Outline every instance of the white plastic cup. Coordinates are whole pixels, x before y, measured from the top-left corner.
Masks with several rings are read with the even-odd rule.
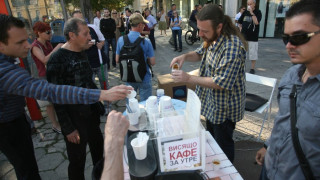
[[[171,111],[173,110],[173,106],[171,101],[171,97],[167,96],[164,96],[160,98],[159,107],[160,107],[160,111],[161,113]]]
[[[135,90],[131,90],[129,95],[128,93],[127,96],[128,99],[135,98],[137,93],[136,92]]]
[[[216,171],[220,169],[220,167],[221,163],[219,159],[215,159],[212,161],[213,165],[213,170]]]
[[[157,94],[158,104],[159,102],[161,97],[164,96],[164,89],[157,89]]]
[[[130,125],[135,125],[139,123],[139,119],[140,113],[138,111],[131,113],[128,112],[128,110],[127,110],[128,120],[129,118]]]
[[[145,142],[139,145],[138,142],[138,138],[134,138],[131,142],[131,145],[133,149],[135,156],[137,160],[142,160],[146,158],[147,156],[147,142],[149,141],[143,141]]]
[[[157,97],[155,96],[150,96],[146,101],[146,106],[147,110],[149,108],[157,108],[158,104]]]
[[[251,8],[248,4],[247,9],[249,12]]]
[[[140,117],[140,110],[138,100],[134,98],[130,98],[132,99],[129,99],[129,107],[131,108],[132,112],[138,112]]]

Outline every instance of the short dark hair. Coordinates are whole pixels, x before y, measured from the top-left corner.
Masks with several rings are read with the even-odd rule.
[[[125,11],[129,11],[127,12],[132,13],[130,9],[128,8],[126,8]]]
[[[320,1],[318,0],[302,0],[292,5],[286,13],[286,19],[289,19],[295,16],[303,14],[310,14],[313,18],[313,23],[318,26],[320,26]]]
[[[176,6],[176,4],[172,4],[171,7]]]
[[[74,15],[74,14],[78,14],[78,13],[82,14],[82,12],[78,10],[74,11],[73,11],[71,15],[72,18]]]
[[[23,28],[25,27],[25,24],[19,19],[10,15],[9,16],[4,14],[0,14],[0,22],[1,26],[0,31],[0,42],[4,42],[2,43],[7,44],[8,42],[9,36],[8,32],[12,27]]]
[[[64,35],[67,41],[70,40],[69,33],[70,32],[72,32],[75,33],[77,36],[79,32],[79,26],[78,26],[79,24],[86,25],[87,25],[86,21],[83,19],[76,18],[72,18],[70,19],[65,23],[64,28]]]

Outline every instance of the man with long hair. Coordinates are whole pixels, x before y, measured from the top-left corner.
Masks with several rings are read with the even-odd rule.
[[[215,139],[232,163],[234,159],[234,142],[232,138],[236,123],[242,119],[244,114],[245,96],[245,59],[246,49],[245,40],[232,22],[229,16],[224,15],[223,11],[216,5],[209,4],[200,11],[197,16],[197,24],[199,31],[199,36],[205,41],[200,47],[194,51],[184,54],[173,59],[170,66],[178,62],[181,68],[185,60],[194,62],[201,61],[199,76],[192,76],[180,70],[172,72],[173,79],[177,82],[186,82],[196,84],[196,92],[202,102],[201,113],[206,119],[207,129]]]

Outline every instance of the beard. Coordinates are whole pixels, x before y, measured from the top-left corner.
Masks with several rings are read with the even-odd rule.
[[[203,37],[201,38],[204,40],[203,47],[206,49],[215,41],[218,39],[218,35],[216,31],[214,31],[212,37],[211,38]]]

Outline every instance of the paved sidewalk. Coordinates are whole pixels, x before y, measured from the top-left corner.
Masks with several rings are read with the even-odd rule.
[[[32,136],[34,144],[35,152],[39,168],[40,174],[43,180],[62,180],[67,179],[67,171],[68,163],[65,144],[63,136],[55,133],[51,129],[51,124],[47,117],[43,120],[35,122],[36,126],[40,133]],[[236,142],[236,156],[235,165],[244,179],[256,179],[261,168],[253,164],[255,152],[262,144],[257,142],[257,133],[260,129],[261,121],[255,120],[246,116],[237,126],[234,136]],[[291,65],[289,58],[285,50],[285,46],[280,39],[259,39],[259,59],[257,62],[256,74],[264,76],[276,78],[279,80],[284,73]],[[168,42],[171,32],[167,31],[168,36],[160,36],[160,32],[156,30],[155,36],[157,47],[155,52],[156,60],[156,64],[153,68],[155,76],[153,79],[153,94],[155,94],[157,87],[157,81],[156,76],[170,73],[169,65],[172,59],[180,54],[196,49],[200,45],[199,41],[192,46],[186,45],[184,38],[185,31],[182,36],[183,46],[183,50],[181,53],[173,51],[172,47]],[[14,170],[4,155],[0,151],[0,180],[14,180],[16,179]],[[109,79],[111,86],[123,84],[119,79],[119,69],[112,69],[109,73]],[[85,174],[87,180],[91,179],[92,163],[90,154],[88,149],[88,153]],[[185,71],[190,71],[198,68],[200,63],[192,63],[186,62],[182,68]],[[271,119],[273,120],[278,109],[276,100],[277,90],[276,90],[273,97],[272,112]],[[113,102],[113,108],[119,111],[124,111],[124,101]],[[269,128],[263,130],[262,139],[266,139],[270,135],[270,131],[272,127],[273,122],[268,122]],[[259,88],[254,86],[250,91],[265,96],[265,92]],[[102,132],[105,125],[105,121],[106,117],[102,116],[100,125]],[[250,64],[247,60],[247,71],[249,71]],[[42,114],[46,117],[45,110]]]

